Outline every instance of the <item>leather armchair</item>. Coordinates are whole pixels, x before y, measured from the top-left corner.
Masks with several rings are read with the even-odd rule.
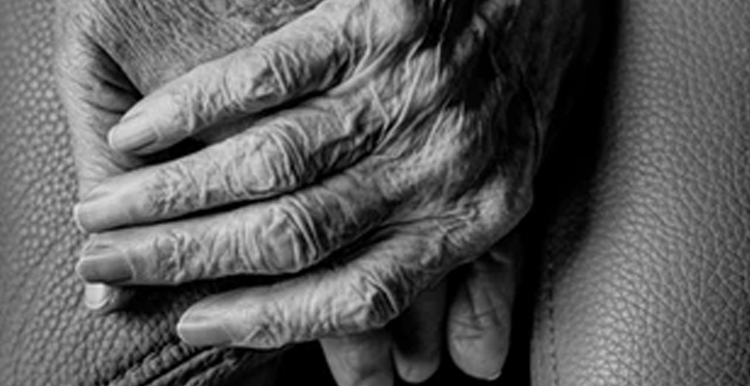
[[[620,0],[607,3],[600,19],[602,35],[592,71],[585,70],[567,84],[568,100],[576,100],[571,115],[563,107],[557,124],[557,140],[540,175],[536,207],[525,224],[531,248],[519,306],[510,361],[499,384],[570,385],[750,385],[750,257],[750,149],[750,4],[739,0]],[[107,317],[93,316],[80,307],[80,286],[72,268],[82,238],[69,219],[75,192],[65,119],[56,96],[51,64],[53,43],[52,0],[9,0],[0,2],[0,261],[0,381],[5,385],[205,385],[248,384],[247,370],[273,357],[240,350],[196,349],[181,346],[171,332],[176,316],[192,299],[231,283],[150,292],[139,311]],[[309,348],[288,354],[282,366],[296,363],[317,353]],[[457,383],[460,377],[447,367],[433,383]],[[311,372],[325,378],[321,362],[306,362]],[[298,380],[286,376],[280,382],[295,385]]]

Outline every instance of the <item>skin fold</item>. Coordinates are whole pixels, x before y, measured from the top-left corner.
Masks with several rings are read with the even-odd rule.
[[[454,362],[469,375],[489,379],[499,375],[506,352],[519,246],[508,235],[532,204],[531,188],[559,82],[578,49],[583,15],[579,1],[448,1],[366,0],[203,2],[109,0],[77,2],[60,0],[58,68],[61,88],[72,125],[81,201],[75,211],[76,221],[92,235],[77,270],[88,283],[87,303],[101,310],[115,309],[127,299],[130,285],[170,285],[237,275],[292,275],[273,285],[236,290],[200,301],[183,316],[177,331],[190,344],[269,348],[320,338],[338,384],[390,384],[395,372],[408,381],[421,382],[437,369],[441,350],[448,350]],[[443,282],[457,267],[466,265],[449,294]]]

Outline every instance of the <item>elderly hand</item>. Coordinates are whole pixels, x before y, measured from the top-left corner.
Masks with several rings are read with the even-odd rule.
[[[372,330],[398,315],[415,297],[461,263],[474,259],[511,228],[529,206],[531,179],[546,118],[565,62],[551,54],[553,37],[531,36],[529,23],[557,11],[560,25],[572,12],[558,10],[562,5],[524,5],[521,10],[502,1],[478,2],[464,10],[454,9],[448,1],[423,4],[407,1],[326,1],[309,13],[247,48],[199,67],[146,97],[119,120],[136,97],[117,100],[115,109],[101,105],[114,102],[116,93],[136,95],[127,84],[113,83],[108,75],[98,84],[110,99],[89,100],[89,105],[104,111],[108,119],[84,124],[97,146],[78,146],[81,165],[103,166],[98,178],[81,177],[100,184],[84,192],[77,219],[86,230],[104,232],[93,238],[78,269],[89,281],[125,284],[169,284],[228,275],[290,273],[314,267],[292,280],[270,287],[238,291],[199,303],[182,319],[181,332],[188,342],[270,347],[293,341]],[[186,157],[122,174],[145,163],[141,156],[161,150],[201,131],[205,136],[230,122],[243,130],[238,135]],[[188,219],[166,220],[233,203],[233,210]],[[108,135],[116,152],[98,144],[116,121],[120,122]],[[535,48],[534,58],[524,53],[521,41]],[[287,103],[283,111],[267,114],[268,109]],[[522,79],[522,74],[533,68],[534,78]],[[558,25],[542,34],[555,35]],[[261,121],[250,113],[265,113]],[[520,26],[506,28],[512,20]]]

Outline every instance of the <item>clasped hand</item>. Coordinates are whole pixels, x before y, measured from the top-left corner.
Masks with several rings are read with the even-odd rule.
[[[77,272],[88,282],[115,285],[170,285],[229,276],[294,274],[293,278],[269,286],[246,288],[210,297],[189,308],[178,325],[178,334],[190,344],[272,348],[295,342],[350,336],[387,343],[375,333],[402,314],[417,313],[442,315],[446,296],[443,279],[462,264],[486,262],[469,277],[488,291],[464,290],[447,313],[500,315],[500,325],[507,330],[513,287],[511,252],[499,241],[513,229],[531,205],[531,187],[551,102],[537,100],[540,91],[556,90],[556,86],[525,79],[527,59],[508,50],[519,45],[519,36],[510,34],[512,22],[521,23],[546,6],[520,12],[520,5],[504,1],[327,0],[306,6],[305,13],[255,42],[198,65],[160,86],[128,60],[100,20],[117,25],[116,13],[93,12],[93,23],[63,28],[62,85],[73,124],[82,200],[75,210],[76,221],[92,236],[83,251]],[[147,160],[189,138],[203,138],[209,145],[188,155],[156,164]],[[500,364],[463,363],[458,354],[458,365],[474,376],[491,377]],[[345,353],[348,339],[329,340],[330,349]],[[476,310],[471,304],[476,293],[489,293]],[[63,64],[84,60],[83,70],[65,69]],[[562,70],[550,71],[549,82],[556,83]],[[75,33],[86,29],[84,44]],[[149,93],[141,100],[135,90]],[[97,102],[86,94],[99,93]]]

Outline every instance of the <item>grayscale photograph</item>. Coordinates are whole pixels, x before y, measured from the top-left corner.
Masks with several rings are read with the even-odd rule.
[[[0,0],[0,386],[750,386],[750,1],[725,0]]]

